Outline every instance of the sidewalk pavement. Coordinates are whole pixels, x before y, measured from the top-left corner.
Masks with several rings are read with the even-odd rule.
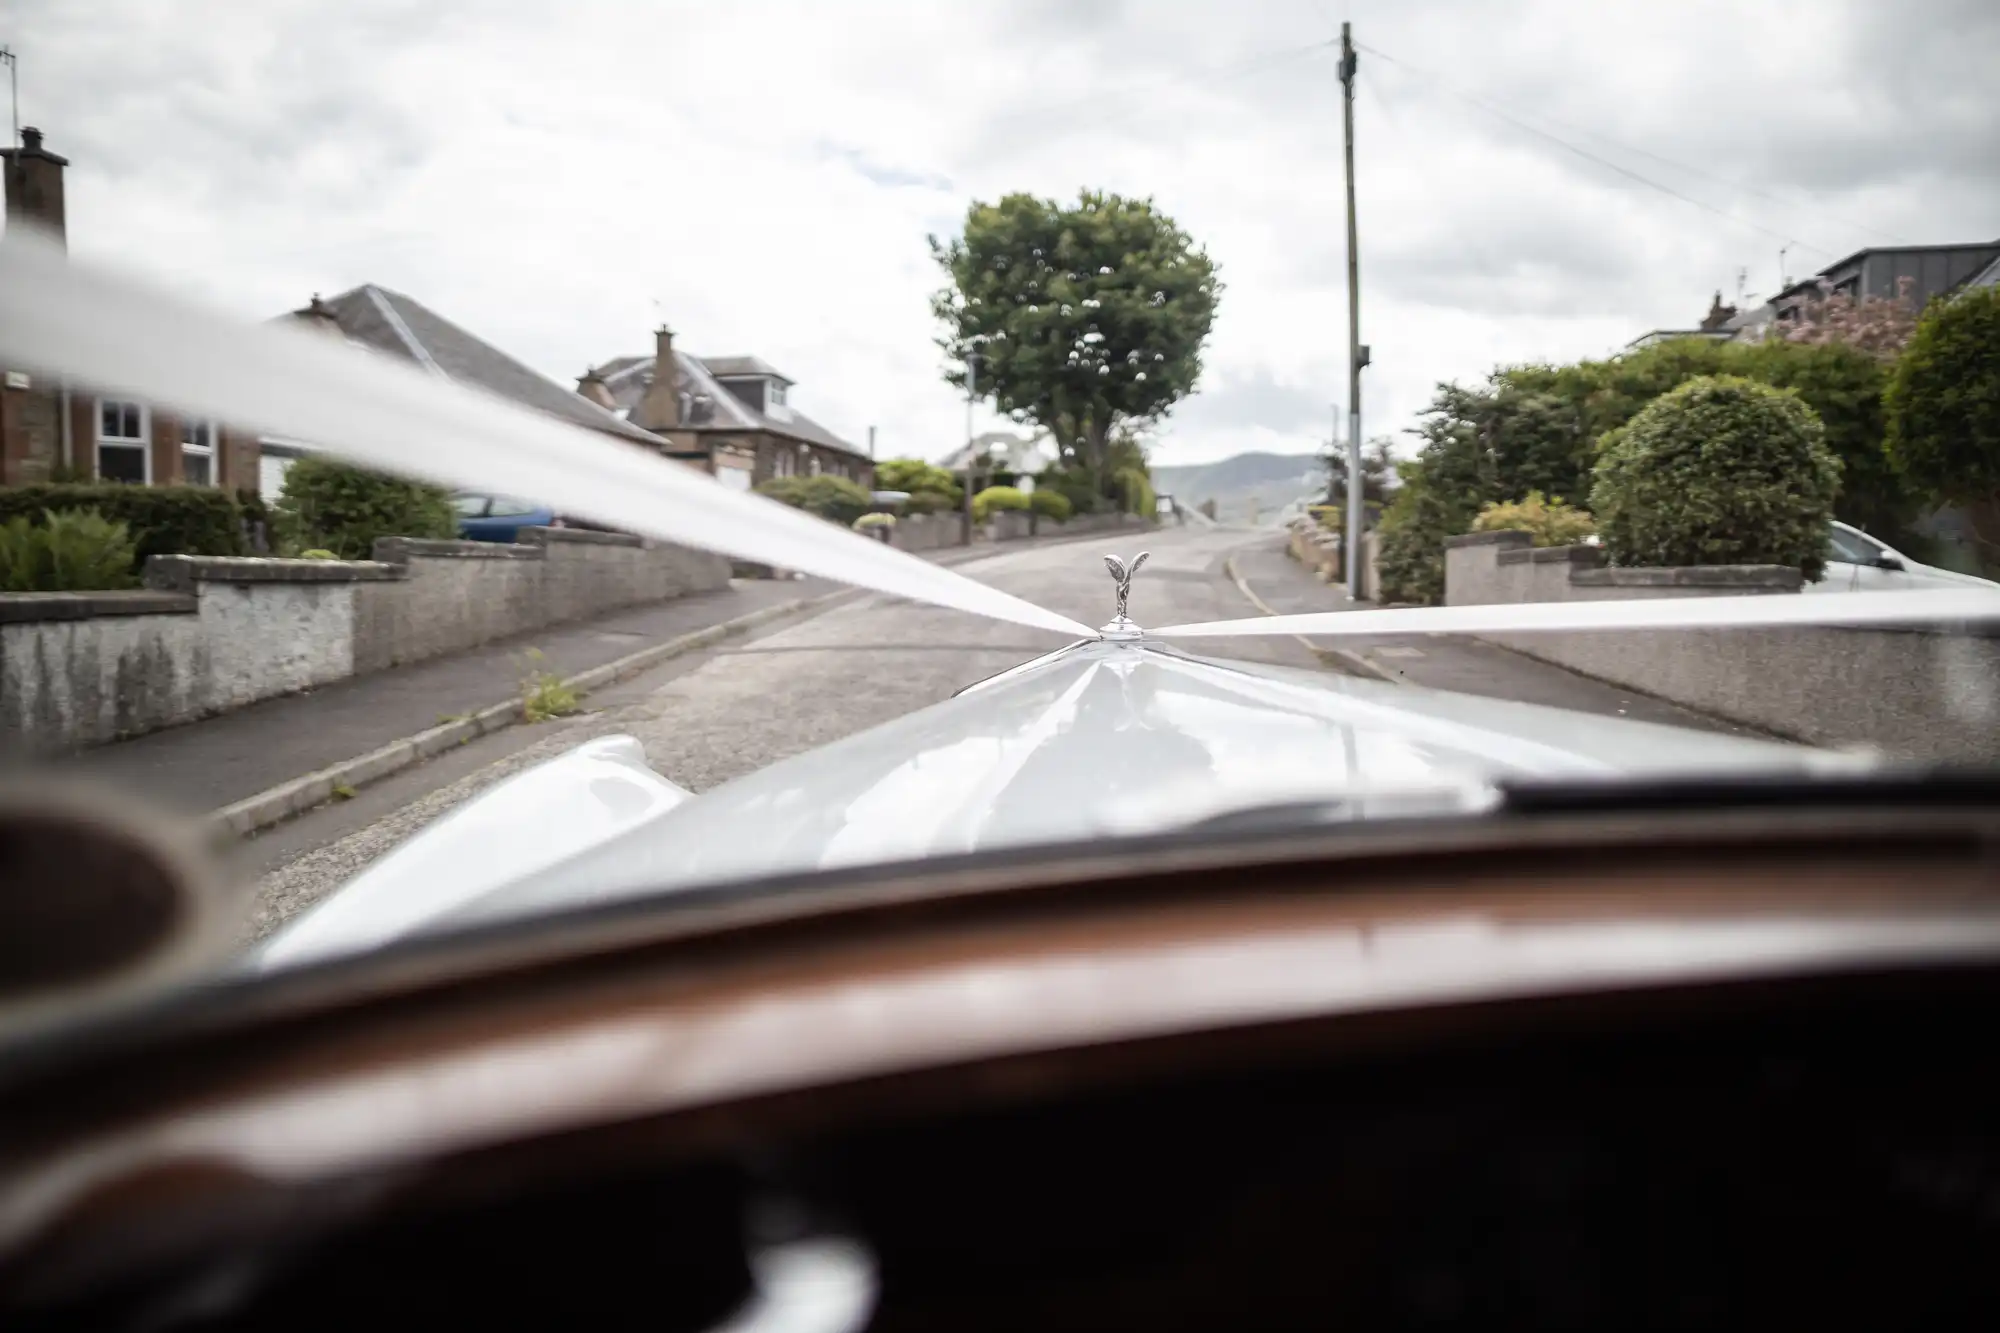
[[[525,675],[548,671],[592,689],[683,652],[705,648],[721,635],[794,614],[843,592],[842,586],[821,579],[734,580],[728,590],[633,608],[593,620],[557,626],[432,660],[351,678],[315,690],[269,699],[218,716],[78,752],[52,761],[52,768],[136,794],[186,816],[226,812],[224,824],[246,834],[518,720]],[[943,566],[1079,537],[939,549],[924,556]],[[530,648],[543,655],[538,663],[526,658]]]
[[[1577,711],[1731,734],[1756,735],[1755,731],[1466,636],[1428,634],[1410,635],[1329,636],[1304,640],[1324,656],[1336,655],[1342,669],[1427,688],[1547,705]],[[1239,579],[1271,613],[1288,614],[1358,609],[1340,588],[1324,584],[1286,553],[1283,535],[1234,553],[1234,566]]]
[[[781,607],[837,591],[837,585],[815,580],[737,581],[729,589],[627,610],[594,620],[558,626],[433,660],[353,677],[315,690],[269,699],[218,716],[82,751],[55,761],[64,770],[146,795],[193,815],[218,810],[306,774],[319,771],[503,701],[521,699],[530,648],[544,656],[532,669],[568,677],[615,662],[642,649],[758,613],[783,614]]]

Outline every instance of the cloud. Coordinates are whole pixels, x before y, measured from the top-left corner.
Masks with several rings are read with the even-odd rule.
[[[72,250],[150,272],[251,318],[368,280],[406,291],[561,381],[612,355],[643,351],[663,315],[697,353],[756,352],[797,379],[797,405],[857,442],[876,424],[882,453],[944,454],[965,432],[965,405],[943,383],[926,300],[939,281],[923,238],[955,227],[970,202],[1018,189],[1061,198],[1088,186],[1153,198],[1209,249],[1227,284],[1201,390],[1158,433],[1157,458],[1196,463],[1248,448],[1311,451],[1346,391],[1346,254],[1334,8],[1320,0],[1259,4],[1029,0],[973,6],[761,0],[732,5],[349,0],[344,3],[13,0],[0,22],[22,61],[23,117],[69,158]],[[1930,243],[2000,237],[1999,89],[1986,66],[2000,41],[2000,10],[1982,0],[1877,5],[1864,0],[1690,0],[1674,7],[1539,0],[1504,11],[1468,0],[1343,5],[1363,46],[1357,119],[1365,432],[1407,428],[1440,380],[1477,378],[1499,363],[1605,354],[1648,329],[1691,322],[1716,292],[1772,290],[1782,247],[1791,277],[1888,237]]]

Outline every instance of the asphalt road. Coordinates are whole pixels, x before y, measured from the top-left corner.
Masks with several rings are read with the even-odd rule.
[[[662,774],[696,792],[944,699],[964,685],[1063,645],[1064,637],[871,594],[799,622],[699,657],[684,659],[587,700],[591,712],[572,719],[500,732],[450,759],[425,765],[344,805],[330,806],[242,846],[236,866],[246,889],[247,935],[261,936],[438,816],[498,780],[597,735],[619,732],[635,735]],[[1141,625],[1243,617],[1257,613],[1222,569],[1231,550],[1274,540],[1269,532],[1189,527],[1147,534],[1150,561],[1134,580],[1129,614]],[[995,554],[956,565],[960,572],[1097,626],[1113,616],[1113,586],[1096,543],[1071,543]],[[1204,653],[1311,667],[1320,665],[1310,650],[1288,637],[1204,643]]]

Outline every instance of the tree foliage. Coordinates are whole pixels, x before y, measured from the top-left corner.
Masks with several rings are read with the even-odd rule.
[[[1965,506],[1985,559],[2000,557],[2000,287],[1986,287],[1930,306],[1893,373],[1885,394],[1889,453],[1915,483],[1944,501]]]
[[[450,538],[457,536],[457,517],[445,489],[425,483],[366,470],[323,458],[308,457],[297,460],[289,469],[272,518],[287,549],[319,548],[333,551],[340,559],[369,560],[377,537],[396,536],[427,539]]]
[[[1222,286],[1206,253],[1152,202],[1087,191],[1072,205],[1019,193],[969,207],[962,235],[946,242],[930,237],[931,252],[949,281],[933,298],[932,311],[945,327],[938,343],[953,363],[944,378],[963,390],[969,361],[976,355],[973,390],[1016,421],[1036,423],[1051,433],[1064,457],[1100,479],[1109,475],[1109,444],[1121,423],[1158,421],[1194,388]]]
[[[1820,577],[1841,465],[1826,448],[1819,417],[1795,394],[1739,377],[1717,376],[1692,380],[1655,401],[1613,435],[1600,459],[1591,498],[1610,556],[1621,565],[1672,566],[1727,564],[1778,564],[1801,568],[1808,580]]]
[[[1363,505],[1377,508],[1386,504],[1398,483],[1391,439],[1386,436],[1378,436],[1364,443],[1361,461]],[[1344,445],[1329,451],[1325,458],[1329,479],[1327,504],[1345,508],[1347,494],[1347,458]]]
[[[1558,400],[1576,415],[1577,472],[1573,480],[1558,481],[1556,475],[1516,466],[1510,483],[1537,485],[1552,495],[1581,499],[1590,484],[1591,468],[1607,434],[1623,426],[1655,399],[1694,378],[1732,374],[1793,391],[1821,417],[1827,446],[1842,462],[1842,487],[1835,503],[1835,516],[1900,545],[1912,542],[1909,527],[1921,509],[1920,497],[1886,452],[1882,394],[1888,378],[1888,365],[1868,347],[1833,338],[1793,341],[1776,338],[1759,343],[1722,343],[1704,339],[1669,340],[1616,358],[1562,366],[1530,365],[1497,370],[1490,384],[1498,394],[1513,389]],[[1508,435],[1539,418],[1530,412],[1518,423],[1502,412],[1494,417],[1496,455],[1531,453],[1532,446],[1511,444]],[[1493,494],[1492,499],[1517,499],[1523,490]]]

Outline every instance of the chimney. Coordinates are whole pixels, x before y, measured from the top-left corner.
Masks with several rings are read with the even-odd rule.
[[[674,351],[672,330],[663,323],[656,332],[656,350],[653,376],[644,396],[632,415],[631,421],[643,429],[656,432],[679,427],[682,423],[678,385],[678,367]]]
[[[308,330],[340,338],[346,337],[339,325],[336,313],[316,292],[307,307],[292,312],[292,317],[302,323]]]
[[[1735,306],[1726,306],[1721,302],[1719,289],[1713,296],[1710,310],[1699,326],[1702,331],[1712,331],[1720,329],[1725,323],[1737,313]]]
[[[0,158],[5,158],[6,217],[9,229],[23,225],[46,230],[58,243],[66,245],[66,223],[63,170],[68,160],[42,148],[43,133],[37,128],[23,127],[21,147],[0,150]]]
[[[616,402],[603,378],[592,367],[577,382],[577,393],[589,401],[607,410],[616,411]]]

